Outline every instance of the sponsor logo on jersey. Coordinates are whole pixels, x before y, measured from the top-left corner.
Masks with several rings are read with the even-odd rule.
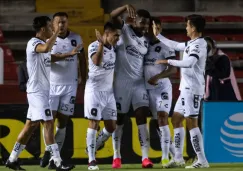
[[[200,50],[198,49],[192,49],[192,52],[200,53]]]
[[[50,57],[45,57],[44,59],[44,63],[45,67],[50,67],[51,65],[51,61]]]
[[[143,59],[143,55],[139,52],[135,46],[131,45],[130,45],[126,47],[126,50],[128,54],[137,58],[142,59]]]
[[[74,62],[74,58],[73,57],[69,57],[65,59],[65,61],[70,62]]]
[[[145,58],[144,63],[144,65],[154,65],[154,64],[157,59],[156,58],[148,59],[150,58]]]
[[[104,63],[103,67],[105,70],[109,70],[114,69],[115,65],[115,63],[110,61],[109,61],[105,63]]]

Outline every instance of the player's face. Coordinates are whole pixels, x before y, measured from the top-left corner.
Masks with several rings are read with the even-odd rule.
[[[50,21],[48,21],[46,27],[44,27],[43,31],[45,35],[46,38],[50,38],[51,37],[53,33],[52,32],[52,25]]]
[[[191,24],[189,19],[187,22],[186,32],[187,30],[187,36],[191,37],[192,33],[195,31],[195,27],[192,25]]]
[[[67,32],[68,26],[68,21],[67,17],[63,16],[56,16],[53,21],[53,26],[55,31],[57,26],[58,28],[58,24],[60,27],[60,34],[65,34]]]
[[[141,17],[137,17],[135,20],[135,26],[138,32],[139,31],[142,35],[146,35],[144,34],[148,33],[149,28],[150,24],[150,19],[148,18]]]
[[[113,46],[116,45],[119,40],[119,39],[121,32],[120,34],[120,30],[117,30],[113,31],[108,31],[107,34],[107,40],[109,44]]]

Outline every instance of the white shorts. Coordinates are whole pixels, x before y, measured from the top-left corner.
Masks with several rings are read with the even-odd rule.
[[[47,91],[45,92],[27,93],[27,97],[29,105],[29,106],[27,114],[27,119],[33,121],[45,121],[52,120],[53,118],[52,113],[50,109],[49,100],[49,91]]]
[[[163,111],[169,114],[171,108],[172,100],[172,88],[173,87],[169,86],[164,88],[163,87],[159,87],[155,89],[149,89],[148,91],[149,97],[149,101],[150,109],[152,113],[153,118],[156,119],[157,119],[157,112],[162,111]]]
[[[75,102],[76,98],[77,89],[77,85],[51,85],[50,88],[50,97],[49,101],[51,108],[52,111],[57,111],[62,114],[67,115],[73,115],[74,111]]]
[[[200,104],[203,97],[202,95],[198,95],[194,94],[189,90],[184,90],[180,92],[180,95],[176,103],[174,110],[174,112],[177,112],[181,114],[185,117],[197,117],[199,114],[200,108]]]
[[[135,110],[140,107],[147,106],[145,107],[149,107],[149,99],[147,91],[145,87],[145,83],[143,79],[135,82],[130,80],[116,80],[114,84],[114,91],[117,107],[118,113],[120,113],[124,114],[128,113],[131,103],[133,106],[133,110]]]
[[[113,92],[102,92],[97,91],[93,92],[85,92],[84,99],[84,108],[85,118],[87,118],[93,120],[98,120],[98,121],[103,119],[104,120],[117,120],[117,115],[116,104]]]

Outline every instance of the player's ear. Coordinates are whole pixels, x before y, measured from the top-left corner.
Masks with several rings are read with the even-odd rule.
[[[45,27],[41,27],[41,31],[44,32],[46,31],[46,28]]]

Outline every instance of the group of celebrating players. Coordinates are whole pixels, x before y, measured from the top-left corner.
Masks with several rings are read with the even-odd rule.
[[[101,36],[99,31],[95,30],[97,40],[90,44],[88,48],[88,78],[86,83],[86,67],[85,56],[82,41],[80,36],[68,30],[68,15],[62,11],[54,14],[52,22],[48,16],[36,17],[33,22],[33,27],[36,32],[36,37],[30,39],[27,45],[27,66],[29,77],[27,85],[27,94],[29,105],[26,124],[19,135],[9,158],[5,166],[15,170],[25,170],[19,165],[18,158],[21,152],[25,147],[33,132],[39,125],[40,121],[43,125],[43,134],[46,146],[46,150],[41,162],[41,167],[46,167],[49,163],[49,169],[60,171],[72,170],[75,166],[64,164],[60,156],[60,151],[64,143],[68,118],[73,113],[78,83],[85,85],[84,104],[84,114],[89,121],[86,138],[87,147],[85,151],[89,158],[88,170],[99,170],[95,157],[96,151],[112,136],[114,154],[112,168],[121,168],[121,158],[120,149],[124,123],[124,118],[132,103],[138,129],[142,155],[142,168],[152,168],[154,164],[150,161],[148,152],[150,146],[149,135],[146,122],[146,116],[150,111],[157,122],[162,152],[162,168],[184,167],[183,151],[185,132],[182,122],[186,118],[186,124],[190,134],[192,144],[198,160],[185,168],[207,168],[209,165],[205,156],[202,135],[198,127],[198,117],[200,106],[200,102],[204,94],[205,86],[204,71],[208,51],[207,43],[202,36],[205,25],[205,19],[199,15],[191,15],[187,17],[186,24],[187,35],[191,40],[182,44],[168,39],[161,35],[161,23],[157,18],[151,17],[148,11],[141,9],[136,11],[132,5],[125,5],[112,11],[110,15],[111,20],[104,25],[104,32]],[[172,119],[174,130],[174,143],[172,140],[168,124],[168,116],[171,108],[172,98],[172,87],[169,77],[176,73],[176,67],[181,68],[180,95],[176,103]],[[182,60],[175,60],[175,51],[184,51]],[[120,16],[127,12],[131,22],[125,22]],[[100,120],[104,120],[105,127],[97,134]],[[57,118],[56,134],[54,136],[54,122]],[[171,157],[169,161],[169,152]]]

